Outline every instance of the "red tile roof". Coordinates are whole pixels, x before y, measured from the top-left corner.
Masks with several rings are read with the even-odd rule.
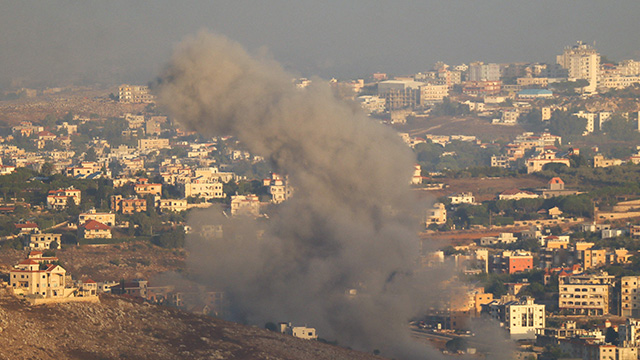
[[[104,224],[94,220],[90,220],[81,226],[87,230],[106,230],[110,229],[110,227]]]

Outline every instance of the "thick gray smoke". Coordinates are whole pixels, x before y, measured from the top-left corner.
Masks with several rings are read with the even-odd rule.
[[[271,210],[268,220],[225,219],[212,211],[192,218],[196,229],[203,223],[224,224],[224,237],[220,239],[190,239],[190,269],[198,278],[227,291],[236,320],[262,326],[267,321],[286,321],[316,327],[321,337],[338,340],[340,344],[368,351],[379,348],[384,355],[400,358],[438,358],[438,352],[410,339],[407,321],[444,295],[438,289],[446,275],[416,271],[419,252],[417,208],[408,184],[415,159],[410,150],[393,131],[369,119],[352,106],[336,99],[327,84],[317,80],[307,90],[296,89],[291,81],[292,77],[271,61],[252,57],[239,45],[223,37],[202,33],[184,41],[177,49],[157,88],[159,102],[184,126],[207,136],[230,135],[237,137],[252,153],[270,159],[276,172],[287,175],[295,190],[295,196]],[[357,289],[357,295],[347,295],[348,289]]]

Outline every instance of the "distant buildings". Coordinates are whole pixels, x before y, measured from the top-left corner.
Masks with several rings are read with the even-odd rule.
[[[318,336],[317,337],[316,329],[304,326],[292,326],[291,323],[279,323],[279,330],[281,333],[290,335],[301,339],[310,340],[317,340]]]
[[[141,86],[122,84],[118,89],[118,101],[125,103],[149,103],[154,101],[154,98],[152,94],[151,95],[147,86]]]
[[[579,40],[575,46],[565,47],[563,54],[557,56],[557,63],[563,68],[568,70],[568,79],[572,81],[583,79],[588,81],[588,86],[584,87],[584,92],[591,93],[595,92],[598,84],[600,64],[600,54],[592,47]]]
[[[533,298],[527,297],[517,299],[513,296],[504,296],[499,300],[494,300],[487,304],[482,306],[484,312],[492,318],[502,323],[509,334],[510,338],[515,340],[526,339],[535,339],[536,330],[545,328],[545,305],[539,304],[535,304]]]
[[[589,275],[590,274],[568,276],[560,279],[559,292],[559,309],[568,311],[575,314],[592,315],[601,315],[610,314],[612,307],[612,291],[614,283],[614,277],[604,273]]]

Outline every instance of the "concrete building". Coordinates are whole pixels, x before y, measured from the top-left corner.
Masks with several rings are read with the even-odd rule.
[[[259,215],[260,203],[257,195],[250,194],[246,195],[237,195],[231,196],[231,215],[238,215],[240,214],[257,216]]]
[[[620,298],[620,315],[624,317],[640,318],[640,276],[622,276],[620,282],[621,293]]]
[[[112,238],[112,233],[110,227],[104,224],[94,220],[89,220],[89,221],[79,226],[78,231],[79,238],[84,239],[92,239],[99,238],[108,239]]]
[[[443,99],[449,95],[449,88],[447,85],[429,84],[424,84],[419,87],[420,95],[420,105],[424,106],[430,104],[441,102],[443,101]]]
[[[157,207],[163,212],[169,211],[178,212],[186,211],[188,207],[187,199],[159,199],[157,202]]]
[[[384,112],[386,107],[386,101],[383,97],[366,95],[364,96],[359,96],[357,99],[363,109],[366,112],[370,114],[375,114]]]
[[[584,92],[591,93],[596,91],[598,85],[600,66],[600,54],[592,47],[579,40],[575,46],[565,47],[563,54],[557,56],[557,63],[563,68],[568,70],[568,80],[573,81],[583,79],[588,81],[589,85],[584,88]]]
[[[35,229],[33,233],[29,234],[29,238],[28,247],[31,250],[37,250],[60,249],[61,245],[61,234],[47,233],[42,233],[39,229]]]
[[[557,158],[555,152],[549,151],[541,154],[534,158],[527,159],[526,161],[527,173],[530,174],[535,172],[542,171],[545,165],[553,163],[562,164],[567,165],[565,166],[570,167],[570,163],[569,159],[565,158]]]
[[[144,178],[139,178],[134,185],[134,192],[140,196],[144,196],[150,194],[150,195],[161,196],[162,194],[162,184],[153,183],[149,183],[148,179]]]
[[[540,196],[539,195],[529,191],[517,189],[512,189],[504,191],[498,195],[498,199],[501,200],[518,200],[528,198],[537,198]]]
[[[26,259],[17,264],[9,273],[10,281],[10,285],[15,295],[34,296],[38,296],[46,298],[59,298],[70,296],[73,289],[66,289],[65,284],[66,270],[59,265],[50,264],[45,258],[39,256]]]
[[[154,101],[154,98],[152,94],[150,94],[148,86],[141,86],[122,84],[118,89],[118,98],[120,102],[127,103],[150,103]]]
[[[605,159],[603,155],[599,154],[598,154],[594,156],[594,162],[593,164],[594,168],[603,167],[605,167],[618,166],[622,164],[622,160],[620,159]]]
[[[386,102],[386,106],[387,110],[394,110],[406,108],[414,108],[420,105],[420,86],[424,85],[424,83],[410,80],[389,80],[378,83],[378,96],[384,98]]]
[[[104,224],[108,226],[115,226],[115,213],[99,213],[94,209],[90,209],[88,212],[79,214],[78,221],[78,225],[80,226],[91,220],[97,221]]]
[[[500,80],[501,75],[500,66],[495,63],[484,64],[483,62],[474,62],[469,64],[468,73],[468,81],[496,81]]]
[[[602,315],[609,314],[612,309],[611,297],[615,277],[604,273],[592,275],[588,274],[574,275],[560,278],[559,293],[559,309],[568,311],[575,314],[590,315]]]
[[[514,296],[504,296],[499,300],[495,300],[486,305],[483,305],[483,312],[487,313],[492,318],[502,323],[509,334],[511,339],[515,340],[526,339],[535,339],[536,332],[545,328],[545,305],[534,303],[534,298],[526,297],[517,300]]]
[[[202,177],[188,179],[187,182],[178,184],[178,187],[181,191],[184,198],[191,197],[200,197],[206,200],[217,198],[224,198],[225,196],[223,189],[223,183],[211,181]]]
[[[113,195],[110,197],[111,209],[113,212],[118,213],[129,215],[138,212],[143,212],[147,211],[147,200],[139,198],[136,196],[125,198],[121,195]]]
[[[278,204],[283,202],[292,196],[293,190],[288,181],[288,176],[283,176],[279,174],[275,173],[271,173],[271,177],[263,180],[263,186],[268,187],[269,192],[271,195],[271,202]]]
[[[148,139],[138,139],[138,150],[143,151],[148,150],[152,150],[165,149],[170,147],[169,139],[161,138],[152,138]]]
[[[445,205],[442,203],[435,203],[432,208],[427,210],[426,227],[432,224],[441,225],[446,223],[447,219],[447,211]]]
[[[464,204],[474,204],[475,202],[475,198],[472,193],[468,192],[462,192],[464,193],[453,194],[447,197],[451,200],[451,205]]]
[[[312,340],[317,340],[318,336],[317,337],[316,329],[304,326],[292,326],[291,323],[279,323],[279,331],[284,334],[287,334],[301,339]]]
[[[67,208],[69,199],[74,200],[75,205],[79,205],[81,201],[81,190],[70,187],[66,189],[50,190],[47,197],[47,208],[59,210]]]
[[[510,158],[506,156],[502,155],[493,155],[491,158],[491,166],[494,167],[506,168],[510,168]]]

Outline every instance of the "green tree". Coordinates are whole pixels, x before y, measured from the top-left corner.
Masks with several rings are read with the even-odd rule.
[[[557,110],[552,115],[549,121],[549,131],[553,134],[567,138],[581,136],[584,131],[586,130],[587,120],[576,116],[567,112]]]
[[[51,175],[53,172],[54,168],[53,164],[49,163],[50,162],[45,162],[41,167],[40,172],[43,176],[47,177]]]

